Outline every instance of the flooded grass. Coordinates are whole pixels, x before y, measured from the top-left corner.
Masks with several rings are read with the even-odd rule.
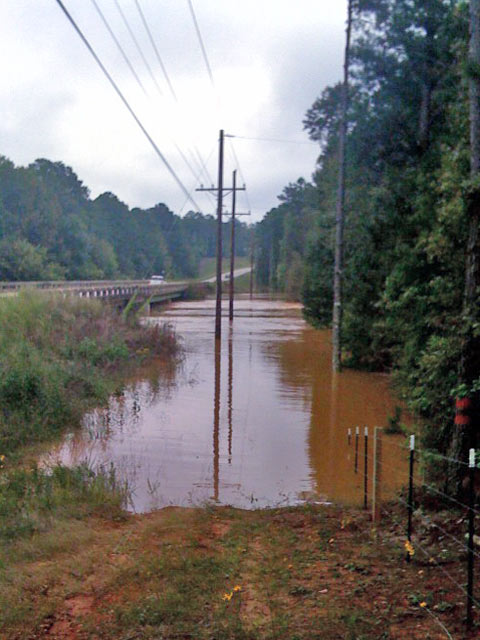
[[[114,467],[108,466],[93,469],[86,463],[69,468],[60,464],[48,466],[29,462],[25,450],[34,451],[36,444],[50,441],[68,428],[79,426],[86,409],[104,404],[115,390],[121,388],[123,378],[137,365],[159,355],[170,361],[176,357],[178,350],[175,334],[161,326],[143,328],[135,318],[126,319],[113,309],[101,303],[38,293],[22,292],[18,297],[1,298],[0,305],[0,602],[2,637],[4,624],[21,624],[28,619],[47,616],[50,604],[45,609],[30,601],[29,595],[39,581],[42,591],[49,591],[48,580],[44,581],[42,563],[59,553],[74,553],[78,545],[91,539],[92,518],[101,516],[103,525],[123,519],[128,490],[124,482],[119,482]],[[36,566],[19,589],[23,563]]]
[[[38,442],[62,430],[66,420],[101,400],[121,379],[121,374],[136,363],[156,353],[175,355],[175,338],[160,328],[146,329],[110,317],[104,307],[52,304],[33,298],[16,302],[28,306],[0,310],[0,323],[11,335],[0,339],[0,352],[9,357],[14,385],[2,385],[4,407],[1,421],[4,452],[0,456],[0,637],[4,640],[62,639],[85,640],[154,640],[179,638],[201,640],[366,640],[436,640],[445,636],[424,607],[428,607],[458,637],[464,637],[463,605],[454,586],[442,584],[438,569],[414,554],[411,564],[405,564],[404,523],[388,517],[375,532],[366,513],[355,508],[314,505],[247,511],[227,507],[169,508],[141,516],[123,512],[127,488],[110,465],[94,470],[88,465],[19,466],[21,446],[32,435]],[[215,438],[211,457],[213,473],[206,490],[216,500],[229,485],[222,482],[235,451],[232,390],[233,352],[228,341],[225,352],[227,379],[226,430],[211,418],[212,397],[208,398],[209,435],[224,433],[224,466]],[[280,362],[287,391],[282,397],[295,400],[293,392],[310,386],[309,358],[319,367],[309,332],[299,346],[283,339],[276,347],[274,362]],[[309,444],[318,485],[334,490],[335,471],[318,457],[314,446],[323,424],[311,418]],[[328,379],[307,402],[308,415],[321,416],[331,403]],[[453,549],[442,556],[457,583],[464,583],[463,565]],[[346,374],[350,394],[340,393],[347,427],[353,423],[347,402],[353,388],[364,379]],[[16,409],[23,421],[17,440],[9,437],[8,424]],[[341,477],[354,478],[350,449],[345,449]],[[133,415],[136,419],[142,397],[132,392]],[[153,375],[146,397],[156,398],[157,384]],[[345,432],[329,431],[333,447],[337,435],[345,447]],[[56,407],[56,385],[69,401]],[[270,367],[272,349],[259,350]],[[182,386],[181,402],[186,405],[186,392],[195,385]],[[159,415],[154,424],[157,436],[162,424]],[[319,490],[299,493],[316,498]],[[28,423],[36,407],[39,419]],[[245,396],[249,407],[257,396]],[[437,546],[440,554],[446,545],[443,539]],[[351,402],[358,417],[359,402]],[[316,345],[326,352],[324,341]],[[171,394],[161,395],[164,404]],[[290,446],[288,464],[293,463]]]
[[[20,447],[49,439],[59,434],[67,426],[75,426],[88,408],[105,403],[110,395],[120,383],[122,373],[132,366],[156,355],[172,356],[177,350],[176,337],[162,326],[142,327],[135,319],[125,320],[118,312],[102,303],[33,292],[22,292],[19,296],[0,299],[0,454],[8,459]]]

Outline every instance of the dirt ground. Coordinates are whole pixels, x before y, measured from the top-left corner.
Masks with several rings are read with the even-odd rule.
[[[424,526],[413,544],[411,562],[407,562],[401,513],[394,508],[378,529],[373,529],[368,514],[360,510],[307,505],[303,507],[260,511],[243,511],[226,508],[183,509],[169,508],[144,516],[130,516],[117,522],[96,518],[73,524],[66,538],[40,542],[43,551],[34,550],[35,541],[30,541],[31,551],[12,549],[12,564],[2,568],[0,590],[1,621],[0,636],[1,640],[186,639],[292,640],[369,639],[410,640],[471,639],[480,637],[480,627],[465,632],[465,597],[461,589],[466,581],[465,553],[449,543],[436,525]],[[442,529],[458,526],[447,514],[442,515]]]

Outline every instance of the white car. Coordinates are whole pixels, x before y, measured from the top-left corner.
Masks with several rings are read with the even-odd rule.
[[[150,277],[149,284],[152,285],[159,285],[164,283],[165,281],[165,279],[163,275],[153,275]]]

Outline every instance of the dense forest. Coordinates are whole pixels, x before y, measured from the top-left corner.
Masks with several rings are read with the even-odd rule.
[[[350,98],[348,115],[343,342],[343,359],[348,365],[378,370],[394,370],[397,387],[424,425],[424,444],[433,449],[447,451],[453,434],[454,397],[463,391],[458,389],[458,366],[462,344],[462,308],[465,285],[465,259],[469,222],[465,195],[470,185],[469,78],[478,71],[468,66],[469,10],[467,2],[456,0],[356,0],[354,5]],[[305,114],[304,126],[311,139],[318,142],[321,151],[311,183],[302,179],[284,188],[279,206],[269,212],[256,229],[257,280],[260,285],[304,301],[306,318],[320,327],[331,323],[335,217],[338,176],[339,121],[341,106],[341,85],[327,87]]]
[[[87,189],[71,169],[62,163],[39,159],[27,167],[17,167],[6,158],[0,156],[0,280],[27,280],[147,278],[151,275],[164,273],[169,277],[193,277],[197,274],[201,258],[216,256],[216,219],[212,216],[190,211],[183,218],[175,214],[163,203],[146,210],[130,208],[111,193],[105,193],[92,200]],[[249,252],[250,236],[246,224],[236,221],[236,253],[240,256]],[[228,255],[231,223],[227,221],[224,225],[225,254]]]

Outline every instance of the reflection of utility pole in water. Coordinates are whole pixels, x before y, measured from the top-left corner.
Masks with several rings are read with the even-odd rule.
[[[233,325],[230,325],[229,331],[228,350],[228,425],[229,429],[228,436],[228,463],[231,464],[232,456],[233,419]]]
[[[219,438],[220,416],[220,399],[221,365],[221,340],[215,338],[215,370],[214,393],[214,408],[213,443],[213,482],[214,492],[213,499],[218,503],[219,497]]]

